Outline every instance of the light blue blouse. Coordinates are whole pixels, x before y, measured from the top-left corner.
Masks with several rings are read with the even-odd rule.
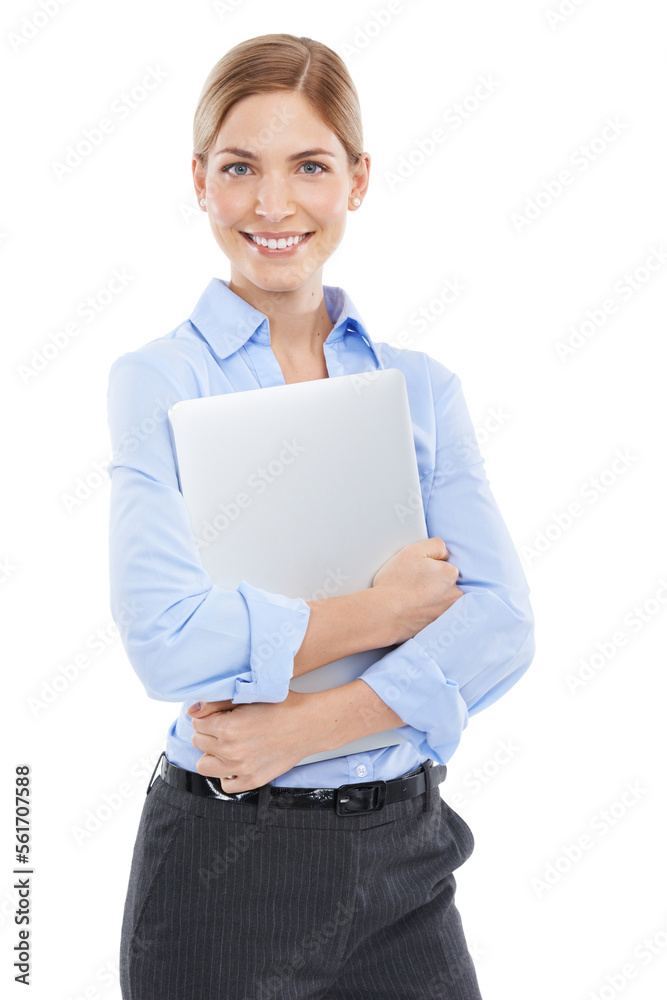
[[[305,600],[265,591],[244,579],[235,591],[216,587],[204,571],[177,479],[166,411],[177,400],[284,384],[283,373],[271,348],[268,318],[228,288],[229,281],[212,278],[188,319],[170,332],[116,358],[108,373],[108,417],[112,447],[110,517],[110,608],[130,662],[150,698],[183,703],[165,738],[167,759],[193,771],[201,754],[192,744],[193,727],[185,709],[195,701],[278,702],[286,698],[294,659],[306,632],[310,610]],[[275,786],[336,787],[344,783],[394,778],[415,768],[428,757],[445,764],[453,755],[470,716],[491,704],[520,679],[534,658],[534,628],[529,589],[517,552],[493,496],[458,376],[424,352],[373,341],[345,290],[324,285],[327,312],[334,325],[323,345],[329,377],[393,367],[405,374],[428,535],[442,537],[460,574],[457,584],[464,594],[439,618],[370,666],[361,677],[407,724],[399,729],[407,743],[297,766],[270,781]],[[287,622],[290,638],[269,658],[260,656],[261,645]]]

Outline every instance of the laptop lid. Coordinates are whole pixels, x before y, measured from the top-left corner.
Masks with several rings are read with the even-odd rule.
[[[242,580],[272,592],[310,600],[368,589],[377,570],[404,546],[427,537],[405,378],[399,369],[380,370],[177,401],[168,411],[180,485],[203,564],[213,583],[234,590]],[[350,682],[395,645],[349,655],[291,680],[291,690],[320,691]],[[358,739],[340,748],[307,756],[299,764],[405,742],[396,729]]]

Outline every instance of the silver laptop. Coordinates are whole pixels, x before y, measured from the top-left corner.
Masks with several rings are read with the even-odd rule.
[[[311,600],[346,594],[370,587],[376,571],[404,546],[427,537],[405,378],[400,369],[386,369],[177,401],[168,411],[180,485],[204,567],[215,585],[234,590],[242,580],[274,593]],[[342,685],[358,678],[369,665],[397,646],[393,645],[346,656],[291,680],[290,689],[312,693]],[[356,740],[332,751],[318,752],[302,759],[299,764],[405,743],[399,730],[392,729]]]

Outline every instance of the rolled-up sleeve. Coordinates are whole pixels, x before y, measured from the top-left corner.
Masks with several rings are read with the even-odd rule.
[[[457,585],[464,595],[425,628],[371,665],[360,677],[407,723],[397,731],[421,752],[444,764],[453,755],[470,716],[495,702],[525,673],[535,656],[534,621],[529,599],[530,590],[517,552],[491,490],[459,378],[438,362],[429,359],[435,410],[436,443],[433,476],[425,508],[428,536],[443,538],[449,551],[449,561],[460,569]]]
[[[108,468],[111,484],[109,533],[110,609],[129,660],[150,698],[167,701],[228,700],[238,703],[283,701],[287,696],[296,655],[305,635],[311,610],[305,600],[272,593],[242,580],[234,591],[214,585],[202,565],[189,514],[179,487],[168,419],[168,407],[189,395],[177,376],[161,358],[137,350],[118,357],[108,372],[107,406],[112,455]]]

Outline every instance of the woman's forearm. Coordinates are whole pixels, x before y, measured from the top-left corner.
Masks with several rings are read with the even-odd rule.
[[[308,712],[311,731],[316,734],[313,752],[336,750],[352,741],[405,725],[400,716],[389,707],[363,679],[359,678],[347,684],[325,691],[307,694],[304,703],[304,711]]]
[[[294,660],[293,677],[299,676],[323,665],[357,652],[384,647],[396,643],[396,619],[386,591],[379,588],[367,588],[348,595],[342,595],[307,602],[311,610],[307,629],[303,640]]]

